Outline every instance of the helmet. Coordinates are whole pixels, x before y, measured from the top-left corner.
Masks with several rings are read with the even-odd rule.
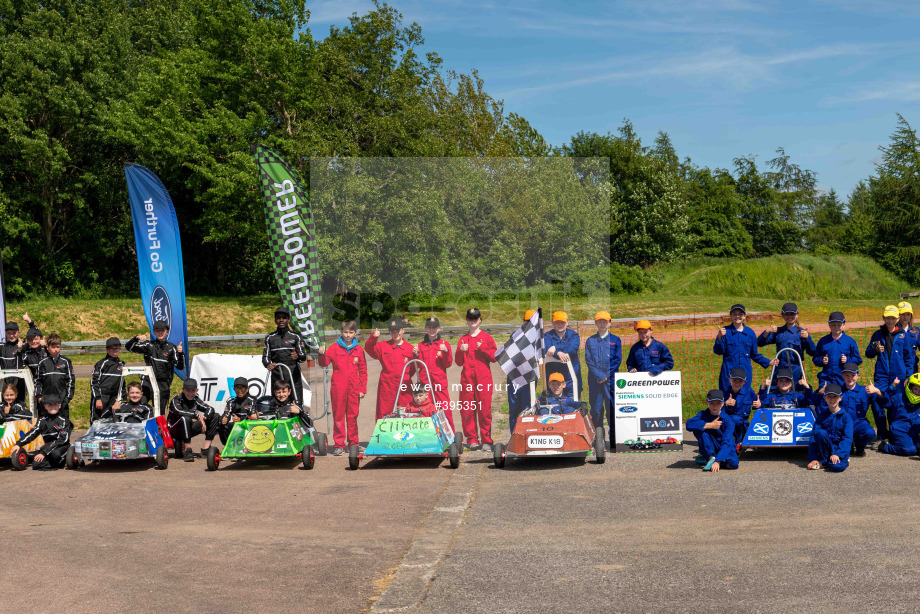
[[[920,386],[920,373],[915,373],[910,376],[905,384],[905,391],[908,401],[913,405],[920,404],[920,395],[916,395],[910,390],[911,386]]]

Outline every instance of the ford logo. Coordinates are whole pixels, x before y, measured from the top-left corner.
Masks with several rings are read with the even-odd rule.
[[[159,320],[165,321],[170,329],[172,329],[171,317],[172,313],[170,300],[167,291],[161,286],[157,286],[153,291],[150,300],[150,312],[152,321],[155,322]]]
[[[638,411],[638,408],[635,406],[626,406],[618,408],[617,407],[617,411],[623,413],[633,413]]]

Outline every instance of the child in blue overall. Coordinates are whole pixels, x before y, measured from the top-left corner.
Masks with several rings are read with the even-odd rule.
[[[809,461],[807,468],[811,470],[819,470],[823,464],[829,472],[843,472],[848,467],[850,454],[853,443],[853,420],[850,414],[841,408],[842,389],[840,385],[833,383],[828,383],[824,388],[824,402],[826,407],[819,412],[808,449]]]
[[[723,411],[724,395],[720,390],[709,390],[706,399],[708,408],[687,421],[686,426],[687,430],[694,434],[699,443],[700,455],[696,460],[698,464],[703,464],[703,471],[719,472],[721,468],[732,469],[737,469],[739,464],[736,447],[733,436],[734,420]]]
[[[812,400],[811,388],[804,376],[799,382],[803,392],[798,392],[793,389],[793,375],[790,369],[778,369],[776,377],[776,389],[773,393],[769,391],[770,379],[766,378],[760,390],[760,399],[763,407],[776,407],[790,405],[797,407],[810,407]]]
[[[908,336],[898,327],[899,317],[898,308],[893,305],[889,305],[884,310],[883,314],[884,322],[872,335],[865,352],[865,357],[869,359],[876,359],[874,374],[874,383],[882,392],[887,391],[895,380],[902,381],[906,380],[908,375],[904,359],[904,354],[907,350]],[[887,419],[884,410],[877,397],[873,397],[870,401],[879,436],[883,441],[888,439]]]
[[[913,315],[912,306],[909,302],[898,302],[899,320],[898,326],[906,335],[906,352],[904,355],[904,360],[908,375],[917,372],[917,352],[920,345],[920,328],[913,325]]]
[[[622,360],[621,338],[609,333],[611,315],[606,311],[599,311],[594,318],[598,332],[587,339],[585,347],[585,362],[588,369],[588,387],[592,421],[595,428],[602,427],[605,413],[609,416],[608,423],[611,442],[615,441],[615,424],[612,410],[613,382]]]
[[[879,452],[903,456],[913,456],[917,453],[920,442],[920,374],[912,374],[906,382],[898,382],[885,393],[889,422],[889,443],[884,442],[878,447]]]
[[[735,443],[740,444],[746,434],[749,424],[750,411],[761,407],[761,402],[757,394],[747,383],[745,371],[741,368],[734,368],[730,373],[731,387],[722,391],[725,399],[724,410],[735,422],[734,435]]]
[[[817,342],[813,363],[822,369],[817,375],[819,382],[818,387],[822,388],[824,384],[830,382],[843,386],[842,366],[848,362],[862,364],[862,358],[856,342],[848,335],[842,331],[846,321],[843,312],[836,311],[829,314],[828,322],[830,334],[823,337]]]
[[[719,387],[724,390],[730,387],[730,373],[732,369],[738,368],[744,369],[748,381],[753,381],[752,360],[764,368],[768,367],[771,361],[759,353],[757,336],[752,329],[744,324],[746,313],[744,305],[736,304],[730,308],[730,317],[732,321],[729,326],[719,328],[717,336],[713,346],[713,352],[723,358],[719,379]]]
[[[795,303],[788,302],[782,306],[781,314],[786,324],[777,328],[773,326],[761,333],[757,341],[759,348],[775,344],[778,356],[771,361],[771,365],[791,370],[795,381],[799,381],[803,376],[802,367],[790,352],[780,352],[787,349],[794,350],[803,361],[806,355],[815,356],[816,346],[807,329],[798,325],[798,309]]]

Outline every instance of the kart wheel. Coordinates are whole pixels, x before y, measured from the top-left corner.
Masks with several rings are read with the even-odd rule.
[[[315,458],[315,454],[312,446],[304,448],[301,453],[303,464],[304,469],[311,470],[314,468]]]
[[[458,449],[462,451],[463,438],[463,434],[459,432],[457,432],[456,434],[455,432],[455,437],[454,441],[457,445]]]
[[[157,469],[164,470],[168,467],[168,454],[165,445],[160,445],[156,450],[155,458],[156,464]]]
[[[18,470],[23,470],[27,468],[28,462],[28,453],[21,449],[16,455],[11,457],[11,461],[13,469]]]
[[[494,465],[498,468],[504,468],[506,460],[505,444],[501,443],[493,445],[493,459]]]
[[[449,446],[448,451],[449,464],[452,469],[456,469],[459,465],[460,459],[460,452],[461,448],[459,443],[455,441],[454,443]]]
[[[601,425],[595,432],[595,433],[593,446],[597,464],[602,464],[606,461],[606,450],[604,429]]]
[[[359,466],[359,460],[358,458],[359,450],[358,446],[353,444],[349,448],[349,468],[352,470],[357,470]]]
[[[317,456],[326,456],[328,452],[327,441],[327,435],[324,433],[316,431],[314,438],[315,442],[314,447]]]
[[[210,471],[217,471],[220,463],[220,454],[217,448],[212,445],[208,450],[206,455],[206,459],[207,469]]]

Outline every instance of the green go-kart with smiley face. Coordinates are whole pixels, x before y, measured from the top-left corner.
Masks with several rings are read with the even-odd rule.
[[[302,459],[304,469],[313,469],[318,447],[325,448],[325,434],[315,431],[312,425],[312,421],[308,416],[303,420],[297,416],[288,418],[277,418],[270,415],[267,410],[271,405],[271,397],[261,397],[256,406],[267,411],[259,411],[260,419],[244,419],[235,423],[222,451],[212,446],[207,453],[206,459],[208,471],[217,471],[222,461],[232,461],[292,457],[298,457]]]

